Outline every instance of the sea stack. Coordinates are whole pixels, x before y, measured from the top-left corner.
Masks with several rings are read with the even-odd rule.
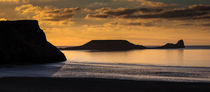
[[[0,64],[29,64],[46,63],[50,63],[55,62],[64,61],[67,59],[66,58],[63,53],[50,43],[47,40],[44,32],[40,28],[37,20],[19,20],[17,21],[0,21],[0,38],[1,42],[0,49]]]
[[[63,50],[90,50],[105,51],[122,51],[126,50],[139,49],[145,49],[145,47],[140,45],[136,45],[126,40],[93,40],[81,46],[71,47],[63,48]]]
[[[183,40],[179,40],[176,44],[170,43],[168,43],[165,45],[157,48],[164,49],[168,49],[173,48],[171,49],[176,48],[185,48],[184,41]]]

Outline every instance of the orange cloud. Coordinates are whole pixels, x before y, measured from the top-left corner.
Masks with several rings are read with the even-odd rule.
[[[46,21],[59,21],[71,19],[73,16],[74,15],[77,13],[75,12],[81,9],[79,8],[66,8],[62,9],[54,8],[46,6],[44,7],[34,6],[30,4],[26,4],[28,5],[23,5],[15,8],[17,9],[15,9],[19,14],[24,15],[25,15],[34,19]]]
[[[22,5],[18,7],[15,8],[15,10],[18,14],[23,16],[28,19],[32,19],[39,20],[41,26],[45,28],[57,28],[55,27],[59,28],[60,26],[60,28],[69,26],[75,23],[74,22],[73,20],[72,22],[72,17],[76,14],[78,13],[76,12],[80,10],[80,8],[65,8],[61,9],[57,8],[54,8],[47,6],[44,7],[34,6],[30,4],[25,4],[27,5]]]
[[[88,18],[122,18],[126,16],[141,14],[145,14],[158,13],[162,11],[163,11],[163,9],[155,8],[119,8],[115,9],[109,8],[99,8],[101,9],[97,9],[93,12],[96,14],[89,14],[85,17]]]
[[[0,18],[0,21],[7,21],[7,19],[5,18]]]
[[[157,2],[145,0],[127,0],[131,2],[134,1],[136,1],[141,2],[141,5],[144,6],[157,7],[167,7],[168,5],[162,2]]]
[[[4,2],[13,3],[26,3],[30,1],[28,0],[0,0],[0,2]]]
[[[33,1],[38,2],[48,2],[57,1],[55,0],[0,0],[1,3],[17,3],[15,4],[24,3],[29,3]]]
[[[122,1],[135,2],[140,2],[141,7],[142,6],[149,7],[164,7],[173,6],[176,4],[166,4],[162,2],[151,1],[147,0],[113,0],[111,1],[117,2],[118,1]]]
[[[201,19],[210,19],[210,5],[194,5],[184,8],[165,9],[151,8],[127,8],[109,9],[103,9],[105,8],[95,10],[95,13],[90,14],[86,17],[89,18],[117,18],[134,19],[138,19],[136,18],[143,19],[153,19],[157,18],[166,19]]]

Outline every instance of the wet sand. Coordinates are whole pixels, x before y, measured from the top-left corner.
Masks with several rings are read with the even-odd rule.
[[[24,77],[18,77],[20,78],[15,77],[11,77],[9,78],[0,78],[0,92],[210,92],[210,83],[192,82],[176,82],[156,81],[148,81],[144,80],[140,81],[128,80],[108,79],[90,78],[44,78],[38,77],[40,78]]]

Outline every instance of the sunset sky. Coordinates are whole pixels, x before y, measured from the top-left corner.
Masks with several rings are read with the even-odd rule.
[[[167,42],[171,42],[175,43],[178,39],[184,39],[187,45],[210,45],[210,0],[0,0],[0,21],[9,20],[19,20],[32,19],[39,20],[39,24],[46,34],[48,40],[52,43],[57,46],[65,46],[69,45],[74,46],[83,44],[91,40],[100,39],[123,39],[128,40],[136,44],[147,45],[162,45]]]

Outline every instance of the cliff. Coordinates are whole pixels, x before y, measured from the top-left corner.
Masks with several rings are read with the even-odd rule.
[[[125,40],[93,40],[81,46],[71,47],[64,48],[61,50],[92,50],[107,51],[120,51],[125,50],[140,49],[145,49],[145,47],[140,45],[136,45]]]
[[[43,30],[41,30],[39,26],[38,21],[34,20],[21,20],[17,21],[0,21],[0,39],[1,43],[0,48],[0,64],[21,64],[40,63],[48,63],[61,61],[65,61],[67,59],[66,58],[63,53],[50,43],[48,42],[44,33]]]

